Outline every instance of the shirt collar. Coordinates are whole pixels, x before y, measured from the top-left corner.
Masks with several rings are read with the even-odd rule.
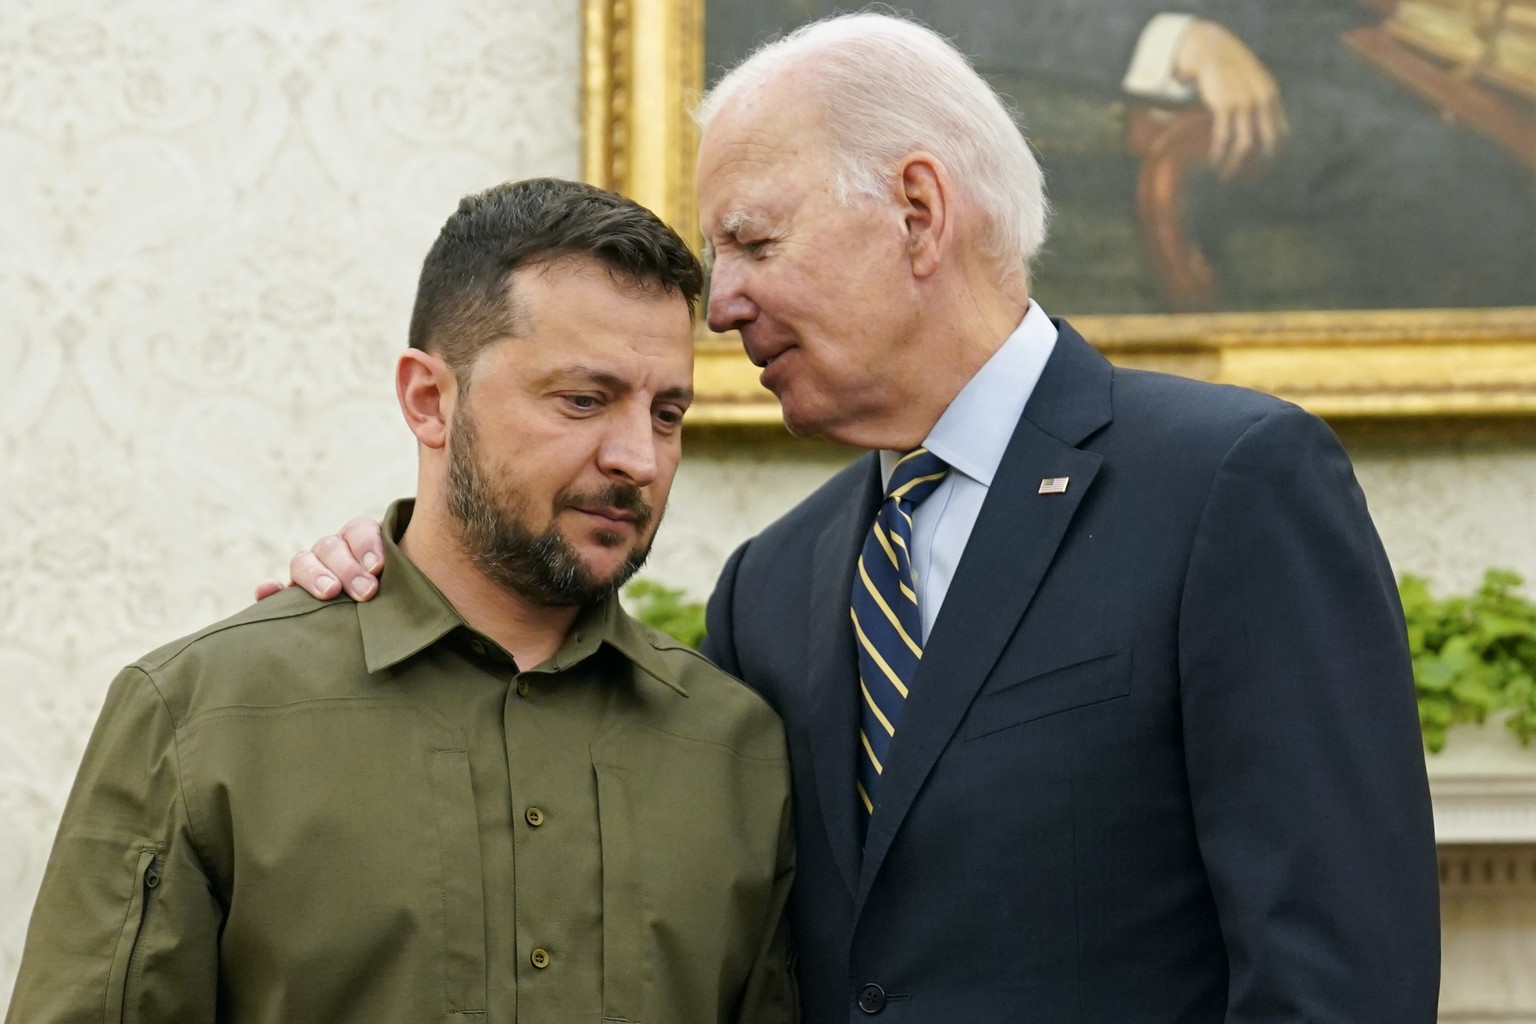
[[[677,673],[666,665],[659,652],[659,648],[688,649],[682,643],[648,629],[627,613],[616,596],[611,596],[597,605],[584,609],[583,616],[590,615],[594,632],[599,642],[612,647],[636,666],[682,696],[687,697],[688,693],[677,677]]]
[[[444,596],[399,548],[397,541],[408,525],[414,508],[414,500],[402,499],[390,505],[381,524],[385,554],[386,569],[374,598],[357,606],[366,667],[370,673],[382,671],[418,653],[466,624]]]
[[[415,505],[411,498],[392,502],[381,523],[387,568],[374,599],[357,605],[366,668],[371,674],[392,667],[440,641],[458,629],[474,632],[431,581],[399,548],[398,540],[408,525]],[[566,670],[594,654],[603,645],[611,646],[639,668],[684,696],[688,694],[664,664],[654,643],[639,624],[623,610],[618,599],[612,596],[581,610],[557,653],[536,671],[555,672]]]
[[[989,487],[1019,420],[1056,342],[1057,330],[1041,307],[1032,300],[1023,319],[999,348],[957,394],[925,439],[924,446],[954,469]],[[882,482],[888,482],[895,463],[904,453],[881,451]]]

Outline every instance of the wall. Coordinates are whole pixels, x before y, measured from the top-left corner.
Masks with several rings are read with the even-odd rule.
[[[514,176],[578,174],[578,7],[577,0],[413,3],[376,0],[260,0],[214,4],[172,0],[7,0],[0,8],[0,538],[0,888],[0,1006],[9,998],[25,925],[69,781],[108,681],[126,660],[247,603],[253,581],[280,571],[291,551],[357,511],[373,511],[414,486],[413,446],[392,401],[391,360],[403,343],[419,262],[459,195]]]

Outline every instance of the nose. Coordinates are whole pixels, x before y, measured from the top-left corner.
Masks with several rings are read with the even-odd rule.
[[[716,261],[710,277],[707,316],[710,329],[718,333],[740,328],[755,319],[758,309],[746,294],[744,277],[734,259],[721,258]]]
[[[638,402],[621,414],[611,418],[598,451],[597,459],[599,468],[607,478],[639,487],[647,486],[655,480],[658,472],[658,439],[648,405]]]

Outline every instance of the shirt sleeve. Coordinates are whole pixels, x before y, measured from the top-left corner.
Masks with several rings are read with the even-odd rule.
[[[1152,18],[1140,35],[1122,83],[1125,92],[1142,98],[1175,102],[1189,102],[1196,98],[1194,88],[1174,77],[1174,67],[1179,47],[1194,18],[1193,14],[1161,13]]]
[[[110,1024],[123,1020],[201,1024],[215,1019],[219,907],[195,850],[182,795],[183,782],[172,717],[152,679],[138,668],[127,668],[113,682],[69,797],[31,920],[7,1022],[11,1024]]]

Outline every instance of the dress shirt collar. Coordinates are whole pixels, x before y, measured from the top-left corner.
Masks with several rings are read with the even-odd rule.
[[[1022,321],[1000,347],[958,393],[925,439],[924,446],[955,470],[989,487],[1019,420],[1056,342],[1057,330],[1041,307],[1032,300]],[[882,483],[888,483],[895,463],[904,453],[881,451]]]
[[[400,550],[397,539],[404,534],[415,504],[411,498],[392,502],[381,525],[387,566],[374,599],[357,605],[365,663],[371,673],[392,667],[460,630],[478,640],[482,649],[500,651],[493,641],[474,631],[422,571]],[[530,671],[561,672],[587,659],[607,644],[648,674],[684,696],[688,694],[663,663],[651,638],[622,608],[617,597],[611,597],[581,610],[558,651],[550,660]]]

